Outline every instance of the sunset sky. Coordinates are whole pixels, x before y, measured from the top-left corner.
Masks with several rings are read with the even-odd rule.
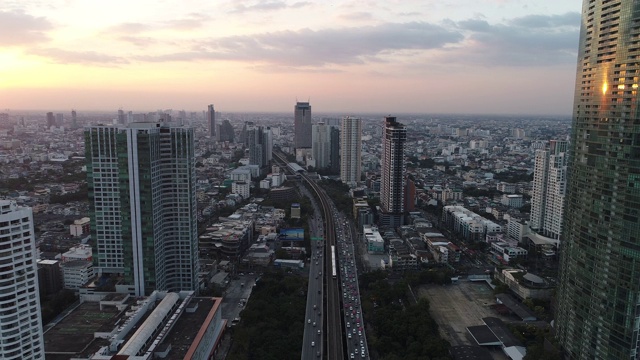
[[[361,0],[317,1],[127,0],[0,0],[0,109],[100,110],[119,109],[140,111],[170,108],[203,111],[210,102],[221,112],[266,111],[292,111],[296,100],[310,99],[314,112],[458,113],[507,114],[570,114],[573,99],[581,4],[581,0]]]

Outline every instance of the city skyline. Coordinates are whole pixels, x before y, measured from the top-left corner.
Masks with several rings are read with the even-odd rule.
[[[52,1],[45,6],[37,2],[8,2],[0,15],[0,65],[0,87],[1,109],[75,109],[79,111],[115,108],[155,110],[165,104],[191,110],[206,109],[206,104],[214,103],[220,112],[257,111],[286,112],[292,102],[310,100],[318,111],[349,113],[361,111],[392,113],[451,113],[528,114],[570,114],[572,98],[571,80],[575,75],[580,1],[572,0],[559,4],[549,0],[528,4],[522,1],[443,1],[346,1],[339,4],[309,1],[231,2],[183,5],[173,1],[162,3],[116,1],[90,7],[82,2]],[[98,12],[101,17],[87,16]]]

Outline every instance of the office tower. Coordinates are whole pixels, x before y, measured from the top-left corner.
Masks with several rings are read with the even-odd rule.
[[[584,0],[583,5],[570,146],[568,188],[560,267],[560,283],[557,290],[556,337],[570,359],[635,359],[639,358],[640,298],[640,133],[637,90],[640,67],[640,47],[636,44],[640,34],[640,2],[633,0],[619,0],[605,1]]]
[[[568,158],[567,149],[568,143],[565,141],[551,140],[547,149],[537,150],[535,154],[535,158],[533,188],[533,193],[531,199],[531,215],[529,227],[544,236],[559,240],[562,232],[562,223],[564,211],[567,174],[567,162]]]
[[[404,197],[405,199],[405,184],[406,166],[404,158],[404,154],[406,139],[406,129],[403,124],[397,123],[396,117],[386,116],[384,122],[382,145],[383,145],[382,158],[380,203],[382,212],[379,217],[381,227],[387,227],[394,228],[403,225],[405,208]]]
[[[77,120],[77,114],[75,110],[73,110],[71,111],[72,123],[72,128],[74,128],[74,129],[78,127]]]
[[[330,126],[330,170],[331,174],[340,174],[340,124]]]
[[[270,129],[267,126],[266,130],[263,126],[255,126],[247,130],[247,141],[249,149],[249,164],[254,165],[258,165],[261,169],[268,165],[271,159],[271,155],[273,143]]]
[[[219,142],[234,142],[235,132],[234,134],[234,129],[229,120],[225,119],[222,123],[218,125],[218,129],[216,131],[216,140]]]
[[[315,161],[315,165],[316,169],[324,169],[328,167],[330,163],[330,127],[321,122],[316,125],[312,125],[312,156]]]
[[[251,132],[254,128],[254,123],[249,121],[245,121],[242,129],[240,133],[240,135],[239,142],[243,144],[244,144],[245,149],[249,147],[248,134],[250,130]]]
[[[341,119],[339,118],[332,118],[324,117],[323,119],[322,117],[322,122],[329,126],[333,126],[340,127],[341,123]]]
[[[126,124],[128,124],[132,122],[133,122],[133,115],[132,111],[128,111],[127,113],[126,120]]]
[[[117,124],[121,125],[125,125],[126,123],[125,118],[125,114],[123,110],[121,109],[118,110]]]
[[[99,273],[122,273],[131,292],[137,296],[147,295],[154,290],[178,291],[183,290],[197,290],[198,252],[196,213],[195,182],[194,129],[187,127],[178,127],[165,122],[157,123],[133,123],[126,126],[91,126],[85,128],[85,149],[91,218],[91,236],[95,241],[94,264]]]
[[[294,109],[294,145],[296,149],[301,148],[312,148],[312,131],[311,108],[309,102],[297,102]]]
[[[55,120],[56,126],[64,126],[64,115],[61,113],[56,113],[56,118]]]
[[[207,125],[208,123],[210,134],[209,132],[210,137],[214,138],[215,140],[216,123],[215,118],[216,113],[215,115],[214,105],[210,104],[209,106],[208,104],[207,117]]]
[[[268,125],[265,129],[264,134],[263,133],[264,139],[265,153],[267,166],[272,159],[273,155],[273,134],[271,129]]]
[[[340,162],[340,177],[342,182],[352,187],[357,187],[361,180],[361,176],[362,128],[362,122],[360,118],[352,118],[347,116],[342,119],[340,135],[340,149],[341,153]]]
[[[0,338],[2,345],[0,349],[0,359],[44,359],[44,346],[40,308],[40,300],[37,279],[36,250],[32,212],[31,208],[18,206],[14,201],[0,200],[0,246],[3,250],[0,254],[1,273],[0,280]]]
[[[54,116],[53,112],[47,112],[46,115],[46,123],[47,129],[52,128],[50,127],[56,126],[56,120]]]

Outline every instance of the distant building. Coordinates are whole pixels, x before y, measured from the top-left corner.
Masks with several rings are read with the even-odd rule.
[[[93,257],[92,250],[91,246],[84,244],[82,244],[75,247],[71,247],[68,251],[62,254],[61,259],[62,263],[73,261],[81,260],[86,261],[92,261]]]
[[[341,153],[340,160],[340,177],[342,182],[352,187],[356,187],[361,183],[362,153],[362,120],[359,118],[352,118],[348,116],[342,119],[340,135],[340,149]]]
[[[367,252],[370,254],[385,254],[384,240],[378,230],[376,226],[364,225],[363,228],[363,237],[367,247]]]
[[[516,185],[514,184],[502,182],[500,182],[496,185],[496,189],[504,193],[508,193],[510,194],[515,193],[516,189]]]
[[[80,236],[91,233],[90,232],[90,218],[86,217],[83,218],[78,220],[75,220],[73,224],[70,225],[70,234],[73,236]]]
[[[38,279],[38,283],[41,296],[47,296],[55,294],[63,288],[61,268],[60,270],[59,260],[38,260],[37,265]]]
[[[207,124],[209,128],[209,136],[213,139],[215,139],[216,131],[216,126],[215,111],[214,106],[215,105],[211,104],[207,106]]]
[[[244,199],[249,199],[250,195],[250,185],[248,182],[242,181],[234,181],[232,184],[232,188],[231,193],[240,195]]]
[[[501,201],[503,205],[513,208],[518,208],[522,207],[523,203],[523,196],[520,194],[504,194]]]
[[[62,271],[64,287],[66,289],[77,290],[89,282],[95,275],[93,264],[91,261],[81,260],[74,260],[70,261],[64,262],[60,265]]]
[[[222,123],[218,125],[218,129],[216,131],[216,140],[219,142],[226,142],[233,143],[235,139],[234,129],[229,120],[225,119]]]
[[[312,148],[312,130],[311,107],[309,102],[297,102],[294,108],[294,144],[295,148]]]
[[[338,126],[330,126],[330,170],[332,174],[339,174],[341,169],[340,158],[340,150],[341,146],[340,141],[340,130]]]
[[[316,169],[324,169],[329,167],[330,163],[330,152],[331,148],[330,137],[330,131],[331,127],[323,123],[320,123],[316,125],[312,125],[312,155],[316,162]]]
[[[545,236],[560,240],[562,233],[562,224],[565,206],[565,201],[567,178],[568,146],[568,141],[551,140],[548,148],[536,151],[535,156],[534,178],[533,185],[533,193],[531,199],[531,214],[530,227]]]
[[[406,209],[405,198],[405,186],[406,166],[404,156],[406,140],[406,130],[405,126],[397,122],[396,117],[386,116],[384,122],[384,130],[382,142],[381,177],[380,205],[382,212],[379,216],[379,222],[381,227],[388,227],[393,228],[403,225],[404,221],[404,213]]]
[[[46,125],[47,129],[50,129],[52,127],[56,126],[56,120],[53,112],[47,112],[46,115]]]

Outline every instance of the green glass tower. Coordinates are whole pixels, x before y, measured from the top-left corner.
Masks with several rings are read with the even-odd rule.
[[[561,245],[560,283],[557,293],[557,308],[555,324],[557,338],[569,359],[603,359],[614,360],[639,358],[640,298],[640,123],[638,91],[640,72],[640,0],[583,0],[582,16],[571,137],[568,185],[568,198],[565,215],[565,231]]]
[[[194,132],[192,128],[173,126],[166,123],[132,123],[125,127],[109,126],[93,126],[85,128],[85,147],[91,216],[91,234],[96,243],[94,254],[94,264],[101,274],[123,274],[125,283],[131,292],[138,296],[147,295],[154,290],[178,291],[183,290],[197,290],[198,260],[197,223],[195,182]]]

